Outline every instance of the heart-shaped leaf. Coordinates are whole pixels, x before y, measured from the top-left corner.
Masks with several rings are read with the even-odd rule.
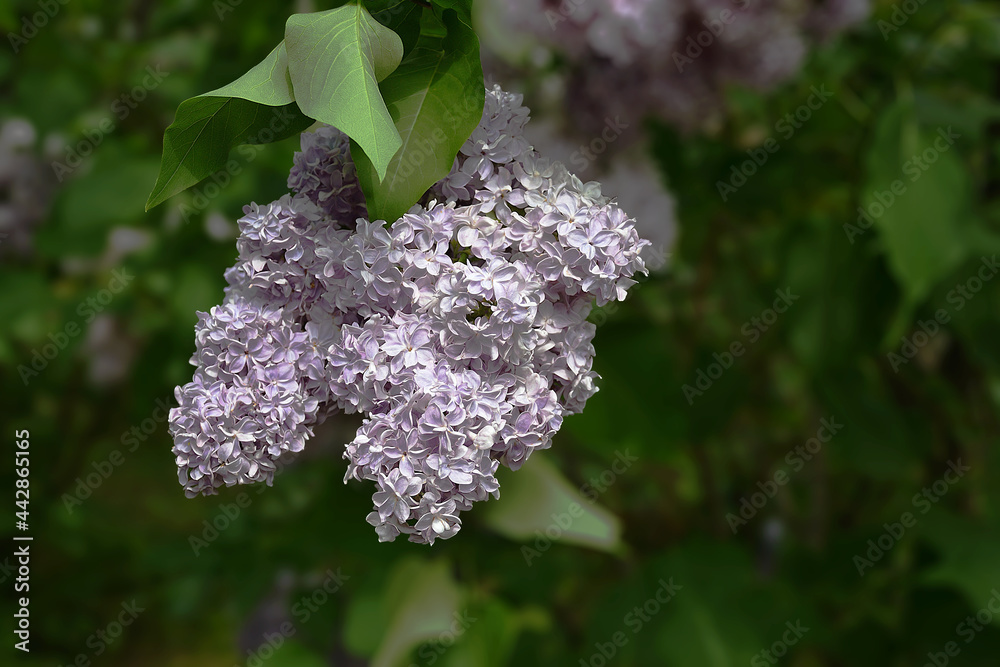
[[[501,499],[486,506],[483,516],[486,524],[499,533],[513,540],[531,542],[541,535],[564,542],[613,553],[623,552],[626,547],[621,540],[622,526],[618,518],[570,485],[556,467],[536,453],[516,472],[503,472],[501,478]]]
[[[224,166],[232,148],[243,143],[260,144],[281,140],[300,132],[314,122],[301,112],[294,101],[287,68],[287,57],[283,42],[260,63],[234,82],[211,92],[183,101],[179,107],[174,121],[166,130],[159,174],[146,204],[147,210],[197,183]]]
[[[331,10],[308,14],[295,14],[288,19],[285,33],[290,75],[295,98],[300,109],[308,116],[336,127],[358,143],[370,158],[380,176],[384,175],[390,161],[402,143],[381,95],[378,84],[395,70],[402,59],[403,47],[399,36],[373,18],[365,8],[358,4],[349,4]]]
[[[917,304],[937,282],[962,261],[968,250],[966,240],[969,217],[966,210],[970,188],[954,143],[961,136],[948,127],[942,127],[933,132],[923,132],[916,126],[915,112],[903,103],[897,103],[888,109],[879,120],[868,156],[868,183],[857,223],[873,220],[883,240],[889,266],[902,288],[908,304]]]
[[[449,173],[459,149],[478,124],[482,116],[485,98],[478,40],[472,28],[454,11],[445,11],[442,24],[431,9],[425,9],[421,21],[421,35],[415,47],[393,73],[381,83],[380,88],[403,144],[383,174],[368,158],[367,151],[351,150],[372,219],[397,220],[433,184]]]

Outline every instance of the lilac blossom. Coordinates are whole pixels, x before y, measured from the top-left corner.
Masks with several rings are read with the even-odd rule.
[[[637,129],[642,114],[654,114],[686,130],[715,127],[724,113],[726,88],[735,85],[759,91],[769,91],[798,72],[811,48],[862,22],[871,11],[872,0],[803,0],[796,2],[765,2],[751,0],[489,0],[479,9],[491,17],[484,23],[483,42],[529,78],[540,82],[539,92],[562,106],[584,137],[600,134],[608,118],[623,117]],[[537,77],[539,66],[546,62],[562,64],[548,77]],[[511,35],[530,35],[520,50],[511,47]]]
[[[646,271],[641,255],[648,242],[640,238],[630,217],[601,195],[598,184],[582,182],[559,164],[547,162],[532,150],[521,134],[529,115],[520,98],[495,88],[488,91],[482,122],[462,148],[451,172],[412,210],[390,224],[365,219],[345,138],[330,127],[304,136],[289,182],[294,192],[266,205],[249,205],[239,222],[238,262],[226,272],[225,302],[198,317],[193,381],[179,388],[170,421],[180,481],[189,496],[215,493],[219,487],[262,481],[271,484],[280,458],[302,450],[315,425],[334,412],[361,413],[363,420],[355,438],[345,446],[346,478],[374,483],[373,510],[366,518],[383,542],[405,534],[412,542],[430,543],[453,536],[461,528],[461,513],[500,492],[495,475],[501,464],[517,470],[534,451],[549,447],[565,416],[579,412],[597,389],[592,369],[594,326],[585,320],[593,305],[623,299],[635,274]]]

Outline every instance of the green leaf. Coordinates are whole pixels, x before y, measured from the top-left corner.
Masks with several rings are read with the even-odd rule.
[[[371,662],[372,667],[394,667],[401,664],[410,651],[421,642],[437,638],[448,632],[455,620],[463,594],[451,576],[449,562],[444,560],[431,563],[413,560],[403,562],[394,570],[383,599],[383,608],[386,612],[387,624],[386,631],[378,650]]]
[[[382,618],[383,610],[383,602],[380,591],[363,589],[352,596],[346,611],[343,633],[344,645],[351,653],[368,658],[375,654],[383,637],[385,628],[381,624],[372,623],[372,619]]]
[[[940,553],[941,559],[928,569],[924,570],[918,581],[923,585],[952,587],[960,591],[969,603],[969,609],[980,609],[988,602],[1000,576],[1000,529],[994,524],[954,514],[945,510],[930,513],[925,517],[918,517],[917,533]],[[993,624],[1000,625],[1000,615],[995,615]]]
[[[467,21],[471,20],[472,4],[472,0],[431,0],[431,3],[434,7],[442,9],[452,9],[458,12]]]
[[[619,519],[603,508],[585,497],[567,481],[551,463],[535,453],[517,472],[501,473],[501,498],[485,507],[484,519],[487,525],[508,538],[519,541],[533,541],[537,536],[535,531],[543,532],[559,529],[557,540],[614,553],[621,552],[624,548],[621,538],[622,527]],[[568,518],[568,525],[560,525],[556,520],[562,517]]]
[[[373,19],[365,8],[356,3],[330,10],[311,14],[295,14],[288,19],[285,32],[291,80],[296,101],[304,113],[313,118],[336,127],[358,143],[372,161],[381,178],[402,142],[379,91],[378,84],[396,69],[402,59],[403,47],[399,36]]]
[[[404,54],[409,53],[415,45],[420,35],[420,19],[422,12],[421,6],[411,0],[370,0],[365,4],[374,19],[394,32],[400,37],[403,47]]]
[[[365,152],[352,150],[362,188],[365,193],[371,218],[392,222],[401,216],[436,182],[448,174],[458,151],[480,121],[485,100],[482,69],[479,57],[479,43],[474,31],[454,12],[446,12],[442,23],[426,8],[421,21],[421,36],[415,48],[380,87],[402,141],[402,148],[392,159],[383,175],[369,161]]]
[[[431,645],[431,655],[439,655],[441,659],[440,667],[465,667],[472,665],[479,667],[499,667],[510,664],[510,655],[524,626],[539,623],[535,619],[540,615],[537,610],[515,611],[499,599],[488,598],[470,609],[469,616],[476,619],[465,631],[457,634],[455,643],[449,647],[443,643],[435,643]],[[418,651],[418,658],[427,652]]]
[[[264,60],[234,82],[205,94],[202,96],[237,97],[271,106],[283,106],[295,101],[288,69],[288,58],[284,41],[282,41]]]
[[[312,120],[303,115],[295,103],[289,81],[285,48],[282,42],[260,63],[234,82],[216,90],[184,101],[179,107],[174,121],[166,130],[159,174],[145,207],[148,210],[176,194],[194,185],[224,166],[232,148],[244,143],[259,144],[280,140],[301,132],[312,124]]]
[[[903,289],[907,304],[917,304],[936,283],[961,262],[966,253],[966,207],[969,191],[968,177],[957,154],[961,137],[948,143],[947,127],[924,133],[917,128],[908,104],[898,103],[885,112],[879,121],[868,157],[868,183],[862,204],[875,223],[883,240],[890,268]]]

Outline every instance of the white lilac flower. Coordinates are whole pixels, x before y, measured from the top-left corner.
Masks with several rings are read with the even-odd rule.
[[[289,182],[295,192],[267,205],[249,205],[239,222],[238,261],[228,272],[225,302],[198,317],[193,381],[176,390],[179,407],[171,410],[170,425],[181,482],[188,495],[212,494],[221,486],[273,480],[279,457],[302,450],[315,425],[332,412],[362,413],[363,423],[343,454],[348,461],[345,477],[374,483],[373,510],[366,518],[383,542],[405,534],[411,541],[427,543],[453,536],[461,527],[460,513],[500,492],[495,473],[501,464],[517,470],[535,450],[548,448],[565,415],[579,412],[597,389],[592,369],[594,326],[584,320],[594,304],[623,299],[635,273],[646,272],[641,253],[647,245],[624,212],[557,163],[550,164],[531,149],[521,134],[529,115],[520,98],[495,88],[488,91],[482,122],[460,151],[452,171],[420,204],[391,224],[365,219],[345,138],[330,127],[304,137]]]

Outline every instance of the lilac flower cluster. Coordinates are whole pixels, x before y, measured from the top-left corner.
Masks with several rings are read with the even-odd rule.
[[[227,273],[226,302],[199,316],[194,380],[176,391],[179,407],[171,410],[170,425],[181,483],[189,496],[214,493],[219,486],[272,480],[279,456],[301,450],[316,424],[333,411],[364,415],[355,439],[346,446],[347,478],[374,481],[374,510],[367,518],[383,542],[405,533],[411,541],[430,543],[453,535],[461,528],[460,512],[500,491],[495,474],[501,464],[517,470],[535,450],[548,448],[565,415],[579,412],[596,389],[592,367],[594,326],[585,320],[593,305],[623,299],[635,273],[646,271],[640,253],[646,245],[625,213],[602,197],[598,184],[587,184],[535,153],[521,135],[529,114],[519,97],[495,89],[488,91],[482,122],[462,148],[452,171],[417,206],[390,225],[366,219],[345,137],[330,127],[305,135],[288,182],[294,193],[265,206],[249,205],[240,221],[239,260]]]
[[[618,115],[638,121],[637,114],[653,113],[686,129],[698,128],[718,117],[722,104],[722,92],[726,85],[734,84],[765,91],[797,73],[812,43],[824,41],[867,17],[871,0],[805,0],[801,2],[772,2],[753,0],[524,0],[520,2],[493,0],[485,10],[496,14],[496,51],[509,51],[507,35],[529,33],[547,50],[558,53],[570,66],[561,86],[567,111],[588,135],[601,130],[606,117]],[[532,70],[537,68],[539,53],[535,50]],[[488,44],[490,30],[484,31]]]

